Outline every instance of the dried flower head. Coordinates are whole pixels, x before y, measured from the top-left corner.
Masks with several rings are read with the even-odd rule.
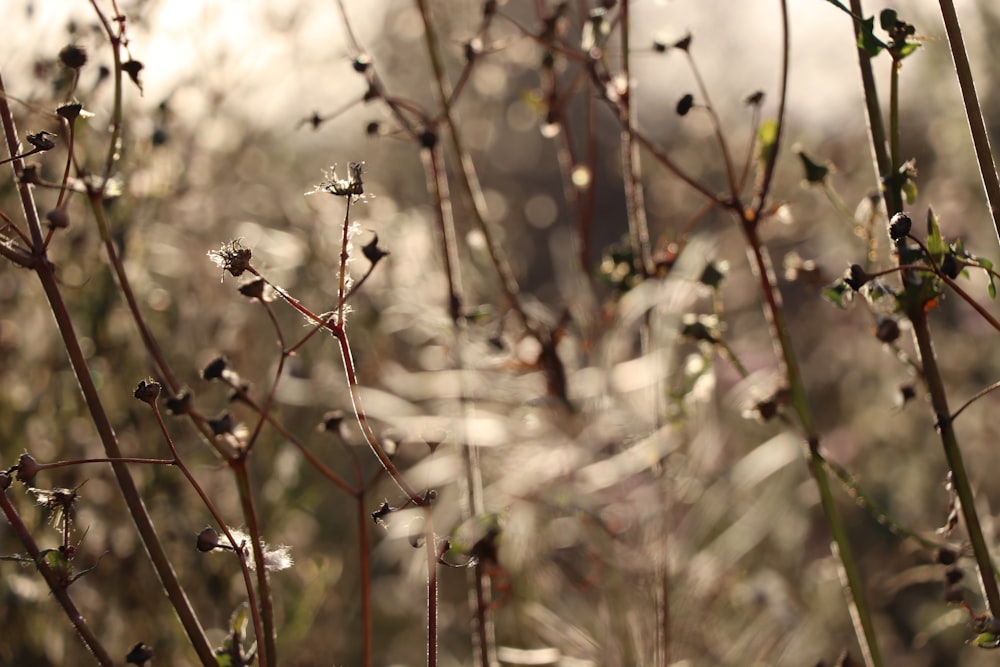
[[[230,242],[222,244],[218,250],[212,250],[207,253],[212,262],[222,269],[223,275],[227,272],[233,276],[238,277],[248,270],[252,273],[255,273],[251,265],[252,251],[241,244],[241,239],[237,239]]]
[[[86,51],[83,47],[74,44],[70,44],[62,48],[58,54],[60,62],[66,67],[72,69],[81,69],[86,63],[88,58]]]
[[[305,194],[310,195],[323,192],[338,196],[350,197],[354,201],[359,201],[365,199],[362,174],[364,169],[364,162],[349,162],[348,167],[348,175],[344,178],[339,177],[336,170],[336,165],[329,170],[323,171],[326,179]]]
[[[263,568],[269,571],[278,571],[290,568],[294,563],[289,546],[281,545],[273,547],[261,541],[261,550],[263,554]],[[233,550],[239,549],[251,569],[256,569],[257,565],[253,553],[251,536],[242,530],[231,530],[230,534],[235,542],[232,546]]]

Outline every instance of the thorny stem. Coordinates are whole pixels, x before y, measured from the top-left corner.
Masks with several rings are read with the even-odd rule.
[[[48,586],[53,596],[60,605],[80,637],[100,665],[111,667],[115,664],[113,659],[82,615],[69,595],[68,586],[51,568],[45,560],[29,529],[23,522],[7,495],[6,487],[12,478],[6,473],[0,473],[0,506],[9,524],[17,535]]]

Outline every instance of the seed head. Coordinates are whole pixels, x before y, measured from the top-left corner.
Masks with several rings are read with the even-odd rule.
[[[62,48],[58,54],[60,62],[67,68],[77,70],[83,67],[86,63],[88,59],[86,51],[83,47],[74,44],[70,44]]]

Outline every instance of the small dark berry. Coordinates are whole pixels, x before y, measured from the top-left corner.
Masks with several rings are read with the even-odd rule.
[[[80,116],[83,108],[79,102],[71,102],[69,103],[65,103],[58,107],[56,111],[59,116],[72,123]]]
[[[323,430],[330,432],[338,432],[344,420],[344,413],[339,410],[334,410],[329,412],[328,412],[323,416],[323,420],[320,427]]]
[[[653,43],[653,51],[657,53],[663,53],[667,51],[669,47],[666,43],[656,38]]]
[[[138,665],[141,667],[153,658],[154,652],[151,647],[141,642],[134,645],[126,657],[126,663]]]
[[[693,95],[689,94],[685,94],[678,102],[676,106],[676,113],[680,116],[684,116],[688,114],[693,106],[694,100]]]
[[[216,379],[221,379],[228,363],[226,359],[220,356],[212,360],[202,371],[202,378],[209,381]]]
[[[745,98],[744,103],[748,106],[760,106],[763,102],[766,94],[762,91],[757,91]]]
[[[896,341],[900,336],[900,327],[897,321],[892,318],[882,318],[877,322],[875,334],[877,339],[884,343],[890,344]]]
[[[209,526],[200,531],[197,537],[196,544],[198,551],[208,553],[219,547],[219,536],[216,530]]]
[[[192,398],[192,392],[186,388],[175,396],[169,397],[166,401],[166,407],[168,412],[173,415],[180,415],[187,414],[190,410]]]
[[[232,414],[228,412],[224,412],[214,419],[208,419],[207,422],[216,436],[233,433],[234,423]]]
[[[153,380],[148,381],[142,379],[139,383],[133,394],[135,398],[146,403],[151,406],[154,405],[161,391],[161,385]]]
[[[20,455],[16,468],[16,477],[17,481],[27,484],[31,483],[38,472],[42,470],[42,466],[29,454],[25,452]]]
[[[65,207],[60,207],[46,212],[45,218],[52,228],[61,229],[67,228],[69,226],[70,222],[68,213]]]
[[[371,58],[366,54],[360,54],[352,61],[352,66],[355,71],[359,73],[365,73],[371,66]]]
[[[941,262],[940,269],[941,273],[949,278],[956,279],[963,269],[961,264],[952,253],[948,253]]]
[[[374,136],[378,134],[380,130],[380,123],[377,121],[372,121],[366,124],[365,132],[369,136]]]
[[[950,584],[953,585],[957,583],[963,579],[964,575],[962,571],[959,567],[952,565],[947,568],[945,574],[946,581]]]
[[[912,221],[907,214],[900,212],[892,216],[889,225],[889,234],[891,239],[895,241],[899,241],[903,239],[909,234],[912,227]]]
[[[70,44],[62,48],[59,53],[59,61],[66,67],[72,69],[81,69],[86,63],[88,58],[85,49],[77,45]]]
[[[958,555],[954,550],[948,547],[941,547],[938,551],[936,559],[939,564],[947,565],[951,565],[956,562]]]
[[[855,291],[859,291],[871,278],[859,264],[854,264],[849,268],[848,275],[845,279],[845,283]]]
[[[438,136],[433,130],[426,130],[420,134],[419,139],[421,147],[425,149],[433,149],[438,141]]]

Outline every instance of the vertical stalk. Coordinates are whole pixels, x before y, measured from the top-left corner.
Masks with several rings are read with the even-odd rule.
[[[1000,619],[1000,592],[992,562],[975,507],[974,496],[954,429],[942,378],[937,363],[928,325],[926,313],[922,307],[909,314],[923,367],[923,374],[930,396],[946,458],[952,474],[952,483],[957,494],[974,556],[977,563],[981,587],[991,615]]]
[[[942,15],[954,63],[982,180],[990,211],[999,240],[1000,238],[1000,183],[983,116],[976,91],[970,64],[957,14],[952,0],[939,0]]]

